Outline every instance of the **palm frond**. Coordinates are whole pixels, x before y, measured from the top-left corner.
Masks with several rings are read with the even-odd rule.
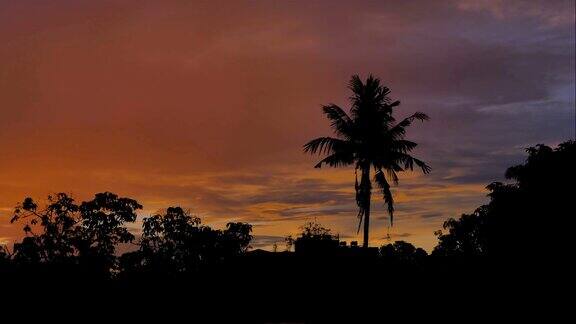
[[[351,101],[353,101],[360,98],[364,92],[364,84],[360,78],[359,75],[353,75],[350,80],[349,83],[349,88],[352,92],[354,94],[350,97]]]
[[[343,109],[338,106],[334,104],[330,104],[322,107],[324,113],[330,120],[332,129],[339,135],[347,138],[351,138],[353,127],[353,121]]]
[[[394,202],[393,198],[389,183],[387,181],[384,173],[382,170],[378,170],[374,176],[374,180],[382,192],[384,201],[387,205],[388,212],[390,216],[390,221],[392,227],[393,225]]]
[[[411,155],[399,152],[397,152],[393,155],[395,155],[395,160],[396,160],[404,164],[404,168],[413,171],[414,165],[415,164],[422,169],[423,173],[427,174],[431,172],[431,167],[429,166],[424,162],[418,159],[411,156]]]
[[[386,169],[387,174],[389,179],[396,185],[398,185],[399,180],[398,176],[396,172],[393,168],[389,168],[391,169]],[[400,170],[402,170],[401,167]]]
[[[391,109],[392,108],[399,106],[402,103],[398,100],[395,101],[387,105],[387,107]]]
[[[424,162],[416,158],[412,158],[415,164],[421,168],[423,173],[426,174],[430,173],[432,169],[431,167]]]
[[[329,137],[319,137],[305,144],[303,147],[305,153],[316,154],[316,153],[321,154],[328,154],[334,152],[335,147],[339,146],[343,147],[347,144],[345,141],[337,138]]]
[[[336,152],[326,157],[317,163],[314,167],[317,168],[321,168],[323,164],[332,167],[341,167],[348,166],[354,163],[354,155],[346,152]]]
[[[395,140],[390,143],[390,148],[394,150],[399,152],[406,153],[412,151],[418,144],[409,140],[399,139],[400,140]]]
[[[390,129],[390,133],[391,137],[395,139],[403,137],[405,134],[405,128],[411,125],[414,120],[419,120],[423,122],[424,121],[429,120],[429,116],[424,113],[420,112],[417,112],[412,115],[404,119]]]
[[[359,220],[358,228],[357,231],[357,235],[359,232],[362,224],[364,212],[364,210],[363,206],[360,206],[360,186],[358,182],[358,178],[357,171],[360,167],[356,166],[355,173],[355,195],[357,205],[359,208],[357,216]]]

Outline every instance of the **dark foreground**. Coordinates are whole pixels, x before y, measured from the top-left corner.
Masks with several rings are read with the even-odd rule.
[[[522,319],[545,317],[548,324],[569,310],[569,295],[562,297],[564,293],[570,293],[566,270],[548,260],[491,260],[484,258],[467,259],[444,257],[429,257],[418,265],[363,256],[303,256],[290,253],[265,253],[261,252],[240,257],[228,263],[179,276],[166,277],[151,273],[132,274],[125,278],[99,280],[87,273],[63,268],[13,269],[3,275],[2,307],[5,313],[12,311],[27,319],[39,318],[45,320],[79,321],[96,320],[103,321],[128,320],[132,323],[141,319],[169,323],[182,320],[188,323],[382,323],[396,319],[403,323],[420,317],[430,321],[469,322],[478,320],[516,322]]]

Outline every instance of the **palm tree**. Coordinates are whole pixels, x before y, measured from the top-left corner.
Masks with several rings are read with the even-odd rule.
[[[358,75],[353,75],[348,86],[353,93],[350,98],[351,106],[349,115],[336,104],[330,104],[322,107],[324,113],[330,121],[336,137],[320,137],[313,140],[304,145],[304,152],[313,154],[327,155],[314,166],[318,169],[324,165],[332,167],[342,167],[354,165],[356,177],[355,187],[359,221],[358,233],[364,221],[363,247],[368,247],[369,235],[370,206],[372,186],[370,171],[374,169],[374,181],[381,191],[390,217],[390,225],[393,225],[394,200],[390,187],[390,182],[398,184],[398,172],[413,170],[414,165],[422,169],[423,173],[428,174],[432,169],[424,162],[415,158],[409,154],[418,144],[404,139],[407,127],[415,120],[425,121],[429,119],[425,113],[417,112],[397,123],[393,116],[393,109],[399,106],[400,101],[393,101],[388,97],[390,89],[381,85],[380,80],[370,75],[364,84]],[[360,183],[358,183],[358,171],[360,171]]]

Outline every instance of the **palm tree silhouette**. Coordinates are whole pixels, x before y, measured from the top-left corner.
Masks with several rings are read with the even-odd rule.
[[[324,113],[331,122],[331,126],[337,137],[320,137],[313,140],[304,145],[304,152],[312,154],[323,154],[327,156],[315,165],[316,169],[326,165],[333,167],[342,167],[354,165],[356,177],[355,187],[359,221],[358,233],[364,221],[363,247],[368,247],[369,235],[370,206],[372,186],[370,176],[370,168],[374,168],[374,181],[381,190],[390,216],[390,224],[393,225],[394,201],[389,182],[398,183],[398,172],[413,169],[415,163],[426,174],[432,170],[425,162],[408,155],[418,144],[404,139],[407,128],[415,119],[423,121],[430,119],[425,113],[417,112],[398,123],[392,115],[393,109],[399,105],[400,101],[393,101],[388,97],[390,89],[381,85],[380,80],[370,75],[364,84],[358,75],[353,75],[348,86],[353,93],[350,98],[351,106],[349,115],[341,108],[333,103],[322,107]],[[358,183],[358,171],[360,171],[360,183]]]

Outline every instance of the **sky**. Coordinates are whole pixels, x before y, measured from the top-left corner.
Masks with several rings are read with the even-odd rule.
[[[303,222],[315,220],[332,229],[344,241],[359,240],[354,195],[354,173],[352,169],[313,169],[319,157],[303,155],[302,145],[312,138],[331,134],[329,123],[321,113],[321,105],[331,103],[349,108],[347,82],[352,74],[378,76],[392,91],[391,97],[403,102],[396,112],[397,119],[423,110],[432,120],[409,127],[407,138],[420,144],[413,153],[433,167],[432,174],[404,173],[393,191],[396,201],[395,224],[390,228],[382,200],[374,199],[371,226],[371,245],[379,245],[403,239],[430,251],[436,243],[434,233],[447,218],[470,212],[487,201],[485,186],[493,181],[504,181],[505,168],[525,160],[524,148],[540,143],[554,145],[575,137],[575,1],[457,0],[435,1],[165,1],[0,0],[0,243],[10,244],[22,235],[22,224],[9,224],[12,208],[27,195],[41,201],[50,193],[67,192],[82,202],[98,192],[109,191],[138,200],[144,207],[139,219],[169,206],[182,206],[202,218],[204,223],[221,229],[230,220],[254,224],[254,248],[270,248],[275,242],[284,249],[284,236],[297,233]]]

